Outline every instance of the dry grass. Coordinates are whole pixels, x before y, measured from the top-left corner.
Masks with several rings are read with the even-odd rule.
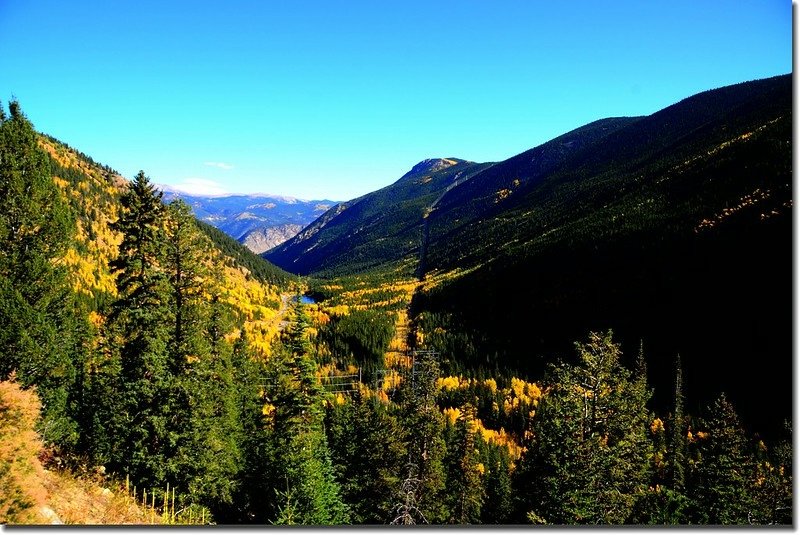
[[[12,378],[8,381],[0,381],[0,524],[102,524],[111,525],[134,524],[161,524],[164,520],[156,512],[138,505],[122,485],[111,483],[98,474],[91,477],[77,477],[64,470],[52,471],[45,468],[40,460],[47,453],[35,428],[39,417],[40,403],[35,391],[22,389]]]
[[[144,509],[126,494],[125,490],[117,485],[103,486],[104,482],[99,479],[76,478],[67,472],[50,472],[45,482],[48,493],[47,504],[64,524],[97,525],[162,524],[162,517],[155,512]]]
[[[42,483],[45,472],[38,458],[43,448],[40,438],[33,428],[39,416],[40,402],[34,391],[21,389],[14,380],[0,382],[0,523],[37,523],[41,521],[37,510],[44,502],[47,495]]]

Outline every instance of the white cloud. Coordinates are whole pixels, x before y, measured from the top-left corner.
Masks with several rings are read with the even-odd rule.
[[[234,168],[233,164],[229,164],[224,162],[205,162],[204,165],[221,169],[226,170],[230,170]]]
[[[170,185],[169,187],[180,192],[191,195],[205,196],[218,195],[224,195],[228,193],[226,189],[222,185],[215,181],[197,177],[188,177],[178,183]]]

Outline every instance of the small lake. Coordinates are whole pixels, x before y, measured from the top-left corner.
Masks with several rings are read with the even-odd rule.
[[[299,303],[304,305],[315,304],[316,302],[314,299],[305,295],[301,295],[299,298]]]

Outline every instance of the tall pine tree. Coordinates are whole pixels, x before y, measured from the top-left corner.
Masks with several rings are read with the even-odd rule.
[[[122,212],[114,227],[123,237],[118,257],[110,264],[117,277],[118,299],[113,303],[109,323],[109,337],[112,347],[118,348],[119,372],[116,403],[121,413],[115,416],[119,421],[115,427],[123,432],[118,438],[119,446],[112,455],[112,467],[128,475],[140,485],[159,487],[166,482],[174,483],[178,470],[174,462],[179,433],[181,415],[175,410],[174,383],[169,351],[171,336],[175,323],[168,276],[165,266],[164,206],[161,201],[161,192],[157,192],[144,173],[140,170],[121,199]]]
[[[735,410],[723,393],[707,410],[707,415],[701,423],[703,431],[696,432],[695,445],[698,456],[687,485],[687,493],[692,501],[692,523],[721,525],[734,524],[747,525],[758,521],[757,506],[754,496],[756,475],[756,464],[747,439]]]
[[[236,476],[241,459],[237,434],[240,425],[234,388],[230,346],[222,338],[223,323],[221,306],[218,299],[209,299],[210,287],[209,267],[205,257],[206,246],[187,204],[179,200],[168,205],[166,211],[164,268],[167,273],[170,292],[171,317],[174,321],[169,342],[169,360],[173,383],[170,397],[174,400],[171,404],[177,437],[176,458],[178,488],[195,500],[211,508],[213,512],[230,509],[236,490]]]
[[[65,269],[58,263],[71,241],[74,224],[52,178],[45,154],[38,144],[36,132],[15,100],[9,104],[10,117],[0,110],[0,377],[5,378],[14,370],[23,386],[36,385],[41,399],[43,417],[40,431],[47,442],[73,444],[77,438],[76,426],[70,416],[69,393],[75,378],[78,349],[75,335],[76,311],[72,293],[68,287]]]
[[[620,524],[628,522],[636,504],[645,493],[650,477],[650,449],[648,440],[649,412],[646,407],[650,393],[620,363],[621,352],[618,344],[613,343],[610,331],[605,334],[590,333],[588,342],[576,344],[580,360],[577,366],[561,364],[550,369],[549,391],[541,400],[532,429],[533,438],[514,478],[518,499],[518,519],[554,524]]]
[[[297,302],[282,351],[278,350],[271,358],[264,412],[271,431],[267,447],[272,453],[273,464],[266,478],[272,482],[272,492],[265,505],[270,508],[277,504],[278,512],[267,516],[277,524],[327,525],[348,523],[350,511],[342,500],[340,487],[334,476],[334,470],[323,426],[323,402],[326,395],[315,373],[317,369],[306,330],[310,322],[302,304]]]

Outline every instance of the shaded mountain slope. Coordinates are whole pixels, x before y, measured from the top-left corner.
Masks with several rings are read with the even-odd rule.
[[[791,336],[791,75],[787,75],[710,90],[693,96],[646,117],[599,120],[503,162],[479,165],[464,162],[429,173],[421,166],[386,188],[337,206],[267,257],[290,271],[328,276],[401,266],[411,272],[424,257],[423,272],[460,274],[439,278],[414,300],[413,312],[427,344],[440,350],[449,368],[513,369],[538,378],[549,360],[572,356],[571,343],[591,329],[615,328],[630,359],[643,341],[660,407],[668,406],[675,356],[682,355],[691,401],[695,407],[723,390],[731,395],[749,422],[758,422],[762,430],[776,429],[789,413]]]
[[[333,207],[295,237],[264,255],[268,260],[292,272],[303,274],[344,274],[393,265],[405,258],[417,258],[425,210],[454,182],[466,180],[489,164],[480,164],[454,159],[430,159],[419,163],[396,182],[375,192]]]
[[[515,367],[537,376],[553,355],[571,356],[570,342],[589,329],[615,328],[631,358],[643,341],[658,404],[668,406],[674,358],[680,352],[692,403],[704,401],[723,390],[732,395],[745,418],[761,430],[775,430],[790,411],[791,301],[791,79],[789,75],[704,92],[622,128],[576,154],[549,177],[524,185],[497,205],[493,215],[460,227],[445,199],[431,216],[428,261],[431,269],[477,268],[460,278],[417,297],[416,310],[433,316],[449,334],[427,338],[461,365]]]
[[[550,173],[578,150],[637,120],[633,118],[613,118],[598,121],[574,130],[540,146],[500,163],[476,163],[453,159],[429,159],[417,164],[405,175],[389,186],[333,208],[292,240],[265,255],[269,260],[287,270],[303,274],[311,273],[322,276],[340,275],[394,265],[404,260],[406,265],[415,266],[426,231],[425,219],[432,209],[448,212],[451,220],[461,225],[473,221],[494,208],[496,201],[504,192]]]

